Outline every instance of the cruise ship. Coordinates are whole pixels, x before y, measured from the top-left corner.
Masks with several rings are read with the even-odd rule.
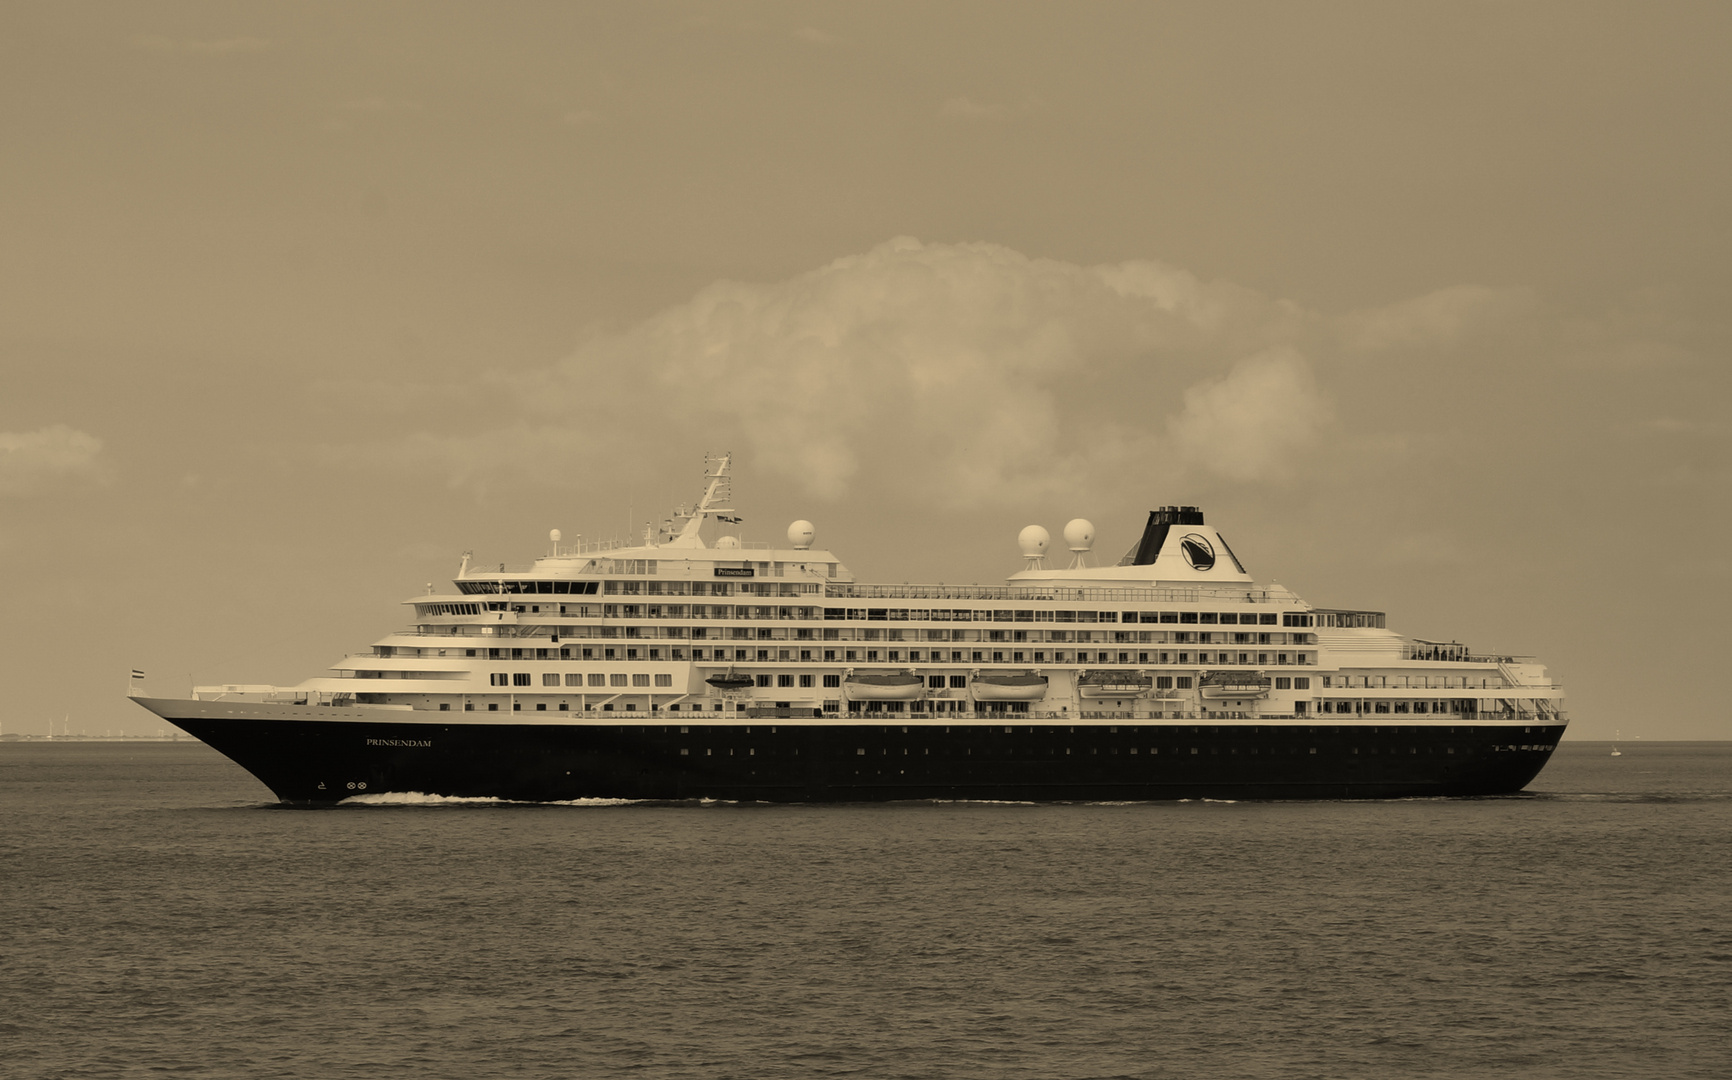
[[[297,686],[198,686],[189,700],[135,696],[136,702],[238,762],[284,802],[318,804],[393,794],[540,802],[600,799],[741,801],[1315,799],[1498,795],[1521,791],[1546,763],[1566,727],[1562,693],[1536,661],[1396,633],[1381,612],[1316,607],[1277,584],[1259,584],[1198,507],[1153,508],[1136,543],[1114,564],[1096,562],[1093,525],[1078,518],[1062,529],[1068,564],[1047,566],[1051,535],[1039,525],[1021,530],[1022,565],[996,586],[863,584],[797,520],[779,546],[742,540],[731,494],[730,457],[707,459],[702,497],[630,542],[566,543],[554,530],[547,553],[528,566],[479,569],[466,554],[451,589],[407,599],[413,623]]]

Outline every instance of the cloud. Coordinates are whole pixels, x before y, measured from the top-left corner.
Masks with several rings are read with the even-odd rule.
[[[192,55],[224,55],[262,52],[272,47],[268,40],[248,36],[211,40],[172,39],[162,35],[148,35],[134,39],[133,46],[143,51]]]
[[[947,120],[963,123],[986,122],[1018,122],[1052,113],[1052,108],[1044,99],[1034,96],[1026,97],[1019,104],[982,103],[965,96],[957,96],[946,100],[939,109],[939,115]]]
[[[346,112],[377,115],[418,111],[423,107],[419,101],[408,99],[396,99],[380,96],[370,96],[365,98],[357,99],[342,103],[339,108]]]
[[[822,500],[892,498],[931,507],[1021,506],[1042,498],[1122,498],[1129,477],[1137,491],[1184,485],[1200,490],[1277,482],[1322,449],[1335,409],[1319,380],[1340,348],[1339,323],[1287,301],[1149,259],[1090,265],[1033,256],[989,243],[931,243],[902,236],[775,282],[719,281],[624,330],[593,334],[558,364],[522,374],[496,373],[483,395],[472,385],[424,398],[428,418],[468,402],[459,430],[428,419],[417,434],[362,446],[327,446],[324,456],[437,473],[454,487],[482,494],[496,485],[581,486],[596,466],[629,446],[633,469],[650,474],[705,449],[737,448],[743,469]]]
[[[102,480],[99,457],[103,443],[96,437],[63,425],[54,425],[25,433],[0,432],[0,495],[22,496],[35,493],[65,482]]]
[[[657,421],[669,430],[728,429],[747,442],[760,469],[780,474],[815,496],[839,499],[864,472],[907,493],[952,505],[1019,502],[1171,459],[1154,408],[1182,397],[1185,385],[1253,354],[1220,385],[1206,383],[1171,430],[1180,456],[1213,474],[1244,482],[1262,478],[1280,457],[1299,450],[1327,414],[1297,351],[1260,355],[1304,330],[1303,312],[1232,284],[1203,282],[1187,272],[1151,260],[1092,266],[1035,258],[992,244],[925,244],[905,236],[780,282],[761,284],[721,281],[625,332],[590,340],[558,368],[525,383],[524,404],[551,415],[611,397],[653,403]],[[1219,437],[1250,441],[1213,455],[1190,452],[1194,441]]]
[[[579,476],[586,465],[609,451],[610,443],[601,429],[520,422],[508,426],[456,435],[419,431],[400,438],[365,444],[320,444],[312,449],[312,456],[325,465],[340,468],[381,465],[412,471],[430,471],[442,477],[448,488],[465,490],[484,498],[498,480],[529,465],[540,474]]]
[[[354,130],[357,124],[366,124],[376,120],[395,116],[399,117],[418,112],[423,108],[421,101],[410,99],[401,99],[375,95],[343,102],[335,106],[335,114],[326,118],[321,125],[322,129],[331,132],[344,132]]]
[[[1308,364],[1294,348],[1282,346],[1237,363],[1225,377],[1193,386],[1184,392],[1184,410],[1168,424],[1174,450],[1199,470],[1233,481],[1246,482],[1274,479],[1288,474],[1293,455],[1309,446],[1330,415],[1329,405],[1318,392]]]
[[[965,96],[958,96],[946,100],[941,107],[940,115],[948,119],[968,122],[990,120],[1003,117],[1007,111],[1001,106],[980,104]]]
[[[1418,567],[1440,567],[1460,565],[1468,562],[1469,556],[1459,538],[1446,532],[1432,531],[1398,533],[1381,544],[1377,558],[1386,565]]]
[[[1363,352],[1408,350],[1449,343],[1508,321],[1533,305],[1532,296],[1524,289],[1498,289],[1477,285],[1456,285],[1385,306],[1348,313],[1337,321],[1341,340],[1351,349]]]

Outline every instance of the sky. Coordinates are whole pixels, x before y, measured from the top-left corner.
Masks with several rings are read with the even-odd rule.
[[[214,682],[293,684],[408,622],[401,601],[451,579],[461,556],[522,564],[543,552],[549,528],[593,538],[624,535],[698,494],[705,452],[734,451],[747,539],[773,540],[803,517],[862,581],[996,582],[1019,569],[1017,530],[1089,517],[1110,560],[1135,541],[1151,506],[1200,504],[1250,569],[1321,606],[1381,609],[1400,632],[1540,658],[1568,691],[1572,738],[1732,738],[1716,681],[1732,645],[1732,306],[1732,9],[1721,3],[726,4],[20,3],[0,6],[0,558],[0,729],[151,733],[162,724],[123,698],[135,666],[154,695]]]

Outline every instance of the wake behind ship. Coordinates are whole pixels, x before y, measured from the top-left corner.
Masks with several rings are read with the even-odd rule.
[[[287,803],[325,803],[388,792],[538,802],[594,799],[791,801],[1337,798],[1504,794],[1521,790],[1542,769],[1566,727],[1560,691],[1536,662],[1393,633],[1381,612],[1316,608],[1279,585],[1257,585],[1223,538],[1194,506],[1151,510],[1141,538],[1116,566],[1091,566],[1094,526],[1079,518],[1063,530],[1071,565],[1047,568],[1048,532],[1031,525],[1018,537],[1026,565],[1002,586],[860,585],[831,551],[815,548],[811,523],[795,521],[782,548],[704,532],[739,523],[729,496],[729,458],[710,465],[702,498],[632,544],[564,544],[555,530],[550,553],[526,567],[477,572],[466,555],[450,592],[411,598],[415,623],[297,686],[199,686],[190,700],[135,697],[140,704],[238,762]]]

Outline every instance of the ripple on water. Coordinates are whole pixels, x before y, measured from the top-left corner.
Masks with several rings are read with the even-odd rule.
[[[103,749],[30,760],[6,746],[1,933],[0,1027],[10,1076],[493,1076],[1046,1078],[1247,1075],[1276,1077],[1723,1076],[1725,1004],[1732,996],[1732,936],[1724,928],[1732,755],[1694,750],[1645,779],[1569,753],[1567,743],[1529,797],[1516,799],[1206,804],[908,804],[811,807],[584,802],[560,807],[371,792],[333,813],[261,813],[258,785],[199,746],[158,754]]]

